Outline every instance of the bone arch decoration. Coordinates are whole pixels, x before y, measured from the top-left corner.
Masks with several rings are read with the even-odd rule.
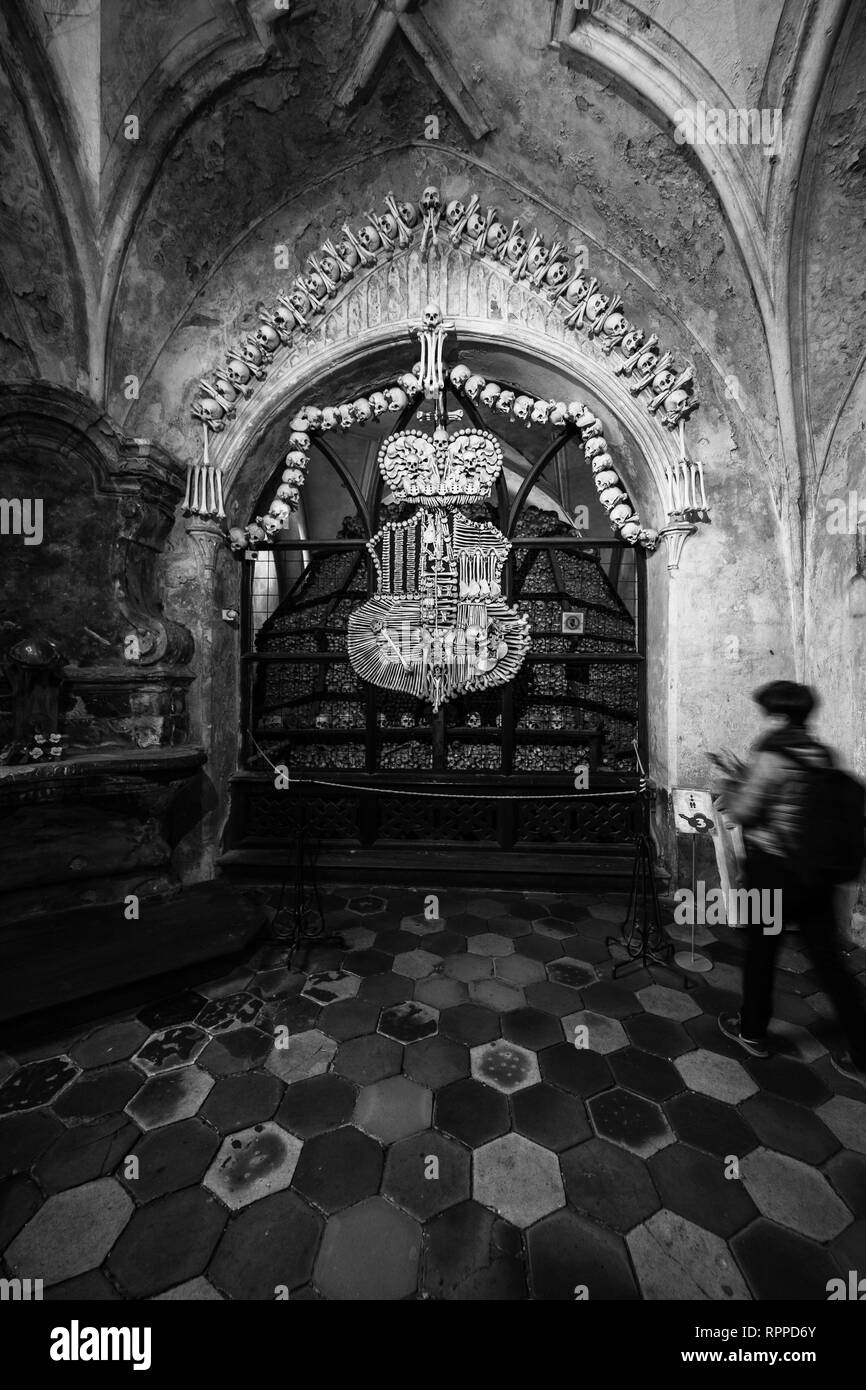
[[[295,333],[304,334],[353,278],[408,247],[419,234],[422,253],[442,236],[454,247],[468,246],[472,255],[493,261],[509,272],[513,281],[523,283],[563,311],[565,328],[586,332],[613,361],[613,372],[628,380],[628,388],[666,428],[673,429],[698,406],[692,363],[676,369],[671,351],[662,351],[656,333],[648,336],[624,316],[622,297],[606,290],[557,239],[547,246],[536,229],[527,236],[515,218],[508,229],[493,206],[482,212],[477,194],[465,204],[455,198],[444,203],[438,187],[426,186],[418,202],[397,202],[389,192],[383,213],[369,212],[369,220],[355,232],[345,223],[341,242],[325,241],[319,252],[307,256],[308,273],[296,276],[288,295],[280,295],[273,311],[260,311],[261,326],[225,355],[226,365],[200,381],[202,395],[192,407],[192,415],[203,424],[204,434],[224,431],[280,351],[292,344]],[[196,476],[184,505],[203,496],[206,507],[216,502],[216,515],[222,514],[221,497],[209,495],[214,481]]]

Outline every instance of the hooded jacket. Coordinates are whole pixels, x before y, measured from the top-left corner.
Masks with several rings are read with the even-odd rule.
[[[810,770],[834,766],[831,752],[800,726],[788,725],[766,735],[753,746],[750,765],[741,781],[728,780],[724,794],[724,809],[742,827],[746,844],[778,857],[791,858],[798,843],[805,819],[805,810]]]

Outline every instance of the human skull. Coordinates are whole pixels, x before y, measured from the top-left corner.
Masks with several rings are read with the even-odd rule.
[[[615,527],[619,528],[626,522],[630,520],[638,521],[631,509],[631,504],[628,500],[618,503],[610,509],[609,514],[612,523]]]
[[[317,407],[311,406],[306,408],[306,414],[309,431],[317,431],[326,427],[323,423],[323,412]]]
[[[240,387],[245,387],[250,380],[252,375],[249,366],[242,360],[238,358],[232,357],[227,359],[227,374],[233,385]]]
[[[567,265],[561,261],[557,261],[547,269],[545,276],[545,280],[548,286],[556,288],[563,284],[569,274]]]
[[[337,253],[342,261],[351,269],[356,268],[359,262],[359,257],[356,248],[347,240],[342,240],[336,247]]]
[[[529,253],[527,261],[527,269],[531,272],[537,271],[544,261],[547,251],[542,242],[537,242]]]
[[[569,420],[578,427],[584,428],[594,423],[596,418],[590,410],[581,402],[574,401],[569,403],[567,411]]]
[[[311,272],[304,280],[304,286],[310,294],[320,299],[327,295],[328,288],[323,279],[317,272]]]
[[[336,428],[339,423],[339,417],[336,408],[328,406],[324,408],[322,412],[321,429],[327,431]]]
[[[516,399],[515,392],[508,388],[506,388],[501,391],[496,403],[496,409],[499,413],[508,414],[513,410]]]
[[[608,315],[603,324],[603,330],[608,336],[617,337],[625,333],[629,326],[628,320],[620,313],[616,312]]]
[[[638,351],[644,339],[644,335],[642,331],[638,329],[632,329],[622,338],[621,349],[626,356],[631,356]]]
[[[305,481],[305,474],[299,467],[288,467],[282,471],[281,479],[282,483],[293,486],[296,489],[302,487]]]
[[[401,375],[398,382],[399,386],[403,389],[407,396],[407,400],[414,400],[420,395],[422,389],[419,379],[410,371]]]
[[[535,402],[532,398],[526,395],[520,395],[515,400],[513,408],[514,414],[520,419],[524,421],[529,421],[531,411]]]
[[[253,339],[249,338],[244,343],[241,349],[241,355],[245,361],[256,367],[261,367],[264,361],[262,349],[258,343]]]
[[[657,547],[660,538],[659,534],[655,529],[646,527],[641,527],[637,538],[645,547],[651,551]],[[623,528],[621,528],[622,533],[626,539],[631,539],[626,533],[626,528],[630,528],[638,523],[626,522]]]
[[[597,321],[604,313],[608,305],[609,301],[608,297],[599,293],[595,293],[589,297],[586,307],[586,316],[592,322]]]
[[[486,224],[486,220],[480,213],[476,212],[469,217],[466,226],[466,233],[470,238],[477,239],[485,230]]]
[[[498,221],[494,221],[487,231],[486,244],[491,251],[497,251],[507,239],[508,233],[504,225]]]
[[[436,186],[428,186],[424,188],[420,202],[420,206],[423,213],[433,215],[438,214],[441,208],[441,196],[439,190]]]
[[[322,257],[320,264],[322,272],[334,283],[339,283],[341,277],[339,267],[336,261],[329,254]]]
[[[502,389],[498,383],[492,381],[487,383],[480,394],[479,400],[486,408],[493,408]]]
[[[311,444],[310,435],[304,431],[292,431],[289,438],[290,449],[293,451],[301,452],[305,455],[309,451]]]
[[[372,225],[368,224],[360,229],[357,234],[357,239],[360,245],[369,253],[374,253],[380,249],[382,244],[380,236],[377,230]]]
[[[659,360],[659,354],[652,350],[647,350],[638,358],[637,365],[638,371],[643,375],[647,374],[655,367]]]
[[[261,518],[261,525],[268,540],[272,540],[282,529],[283,523],[273,513],[269,513]]]
[[[254,334],[256,342],[263,351],[269,353],[274,353],[280,346],[281,340],[275,328],[268,324],[261,323]]]
[[[597,491],[600,493],[606,489],[618,486],[620,481],[616,472],[610,468],[606,468],[594,474],[593,478]]]
[[[431,302],[424,309],[422,318],[423,326],[426,331],[432,331],[438,327],[442,322],[442,315],[438,306]]]
[[[445,209],[445,219],[452,228],[461,220],[465,213],[465,205],[460,201],[455,199],[448,202]]]
[[[407,227],[412,228],[417,224],[418,218],[418,211],[415,204],[407,202],[403,202],[398,205],[398,209],[401,219]]]
[[[396,221],[393,215],[389,212],[386,212],[379,217],[378,222],[379,228],[381,232],[388,240],[393,241],[397,236],[398,229]]]
[[[399,386],[392,386],[387,388],[384,394],[386,399],[387,406],[387,410],[392,413],[396,413],[404,409],[408,404],[408,397],[405,391]]]
[[[586,441],[584,448],[584,453],[587,460],[590,460],[596,456],[607,451],[607,442],[600,434]]]
[[[619,482],[599,490],[599,500],[606,511],[609,512],[619,503],[623,503],[627,501],[627,494]]]
[[[307,455],[299,450],[292,449],[287,454],[285,458],[285,466],[300,470],[303,474],[306,470],[308,463]]]
[[[676,416],[682,409],[690,399],[688,392],[682,388],[677,388],[668,395],[664,406],[665,412],[670,416]]]
[[[577,278],[573,278],[564,292],[564,297],[566,301],[572,304],[577,305],[586,298],[588,291],[588,284],[579,275]]]
[[[381,391],[373,391],[369,398],[369,404],[373,413],[373,416],[377,419],[387,410],[388,406],[385,396]]]
[[[250,523],[244,528],[248,542],[252,547],[261,542],[266,538],[266,534],[258,519]]]
[[[486,383],[484,378],[478,375],[471,375],[465,384],[464,392],[467,397],[473,401],[477,400]]]
[[[282,482],[277,489],[276,496],[277,500],[285,502],[291,511],[297,510],[298,500],[297,485],[287,482]]]
[[[654,534],[649,532],[643,532],[638,522],[627,520],[619,527],[619,533],[623,539],[632,544],[639,540]]]
[[[206,422],[216,422],[222,419],[225,414],[223,406],[217,401],[211,397],[202,397],[193,408],[193,413],[199,419]]]
[[[452,385],[456,390],[461,391],[465,386],[472,375],[469,368],[463,364],[457,364],[451,371],[449,375],[449,379]]]
[[[552,402],[541,400],[537,400],[532,408],[531,417],[532,422],[536,424],[547,424],[552,407]]]
[[[336,408],[338,413],[340,429],[347,430],[353,426],[355,422],[353,409],[350,403],[342,403]]]
[[[614,467],[614,458],[608,453],[601,453],[592,459],[591,466],[593,475],[606,469]]]
[[[355,417],[359,424],[366,424],[372,418],[372,412],[369,400],[365,398],[360,398],[353,402],[353,408]]]
[[[527,243],[525,238],[521,233],[517,233],[508,240],[506,251],[506,256],[508,260],[512,265],[516,265],[522,258],[526,252],[527,248]]]
[[[675,373],[668,370],[664,370],[653,377],[653,387],[657,392],[662,393],[668,391],[676,379]]]
[[[229,541],[232,551],[237,553],[247,548],[247,538],[244,529],[240,527],[233,527],[229,529]]]
[[[309,428],[309,412],[308,408],[304,408],[293,417],[290,422],[290,429],[294,432],[307,433]]]
[[[548,423],[558,428],[564,426],[567,421],[567,407],[565,402],[558,401],[553,403]]]
[[[309,313],[311,304],[308,294],[302,288],[296,288],[288,297],[290,305],[302,315]]]
[[[278,304],[274,309],[270,316],[276,328],[288,335],[294,330],[296,320],[289,308],[282,304]]]

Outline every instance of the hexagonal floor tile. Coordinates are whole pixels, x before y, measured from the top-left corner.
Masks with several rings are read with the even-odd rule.
[[[133,1061],[146,1075],[151,1076],[185,1066],[194,1060],[209,1041],[208,1035],[200,1028],[191,1024],[181,1024],[152,1035],[148,1042],[133,1056]]]
[[[645,1159],[675,1141],[674,1136],[660,1107],[649,1100],[617,1087],[594,1097],[586,1103],[597,1133],[602,1138],[618,1144]]]
[[[544,964],[518,952],[516,954],[495,958],[494,963],[494,973],[497,979],[522,988],[544,980],[546,976]]]
[[[420,1084],[435,1090],[468,1075],[470,1068],[470,1053],[466,1046],[444,1037],[436,1036],[411,1045],[406,1048],[403,1061],[403,1070],[406,1075]]]
[[[273,1122],[265,1122],[228,1136],[223,1142],[203,1180],[203,1185],[234,1210],[289,1186],[303,1146],[301,1141]]]
[[[246,992],[241,992],[207,1002],[196,1017],[196,1022],[198,1026],[217,1033],[232,1030],[250,1024],[254,1021],[262,1006],[261,1000]]]
[[[659,1016],[642,1012],[631,1017],[624,1018],[624,1027],[634,1045],[646,1051],[672,1059],[694,1049],[694,1041],[682,1023]],[[585,992],[585,1001],[595,1007],[599,1006],[592,997],[592,989]],[[640,1002],[635,995],[635,1004]]]
[[[613,1077],[605,1059],[596,1053],[564,1043],[560,1043],[543,1049],[538,1055],[539,1065],[544,1079],[552,1084],[577,1095],[586,1097],[608,1089],[613,1085]]]
[[[356,927],[348,927],[340,931],[340,936],[347,947],[349,958],[354,951],[366,950],[374,946],[376,939],[376,934],[365,927]]]
[[[359,1094],[353,1117],[354,1123],[369,1134],[385,1143],[391,1143],[430,1126],[432,1107],[432,1092],[402,1076],[393,1076],[363,1088]]]
[[[514,953],[514,941],[508,937],[491,933],[483,933],[468,939],[467,951],[472,954],[491,957],[503,957]]]
[[[323,1010],[318,1020],[322,1030],[338,1042],[376,1032],[380,1014],[380,1005],[352,998],[337,1001]]]
[[[213,1077],[195,1066],[188,1066],[178,1070],[160,1074],[147,1080],[139,1091],[125,1107],[125,1113],[143,1130],[148,1131],[169,1123],[191,1117],[196,1114],[215,1084]]]
[[[471,1049],[471,1072],[475,1079],[504,1093],[509,1094],[536,1084],[542,1079],[534,1052],[515,1044],[498,1039],[491,1042]]]
[[[676,1058],[675,1064],[689,1089],[731,1104],[737,1104],[756,1092],[758,1088],[754,1080],[739,1062],[702,1049],[697,1049]]]
[[[815,1112],[819,1118],[837,1137],[846,1148],[862,1154],[866,1154],[866,1104],[841,1096],[836,1096],[819,1107]]]
[[[444,961],[443,974],[447,977],[456,981],[466,983],[491,977],[493,973],[494,963],[492,957],[471,954],[467,953],[449,957]]]
[[[489,897],[478,897],[470,896],[468,900],[468,911],[472,914],[486,919],[508,914],[509,908],[506,900]]]
[[[212,1128],[200,1118],[192,1118],[148,1132],[143,1136],[130,1152],[137,1162],[137,1176],[126,1176],[125,1165],[121,1165],[119,1177],[133,1197],[141,1204],[200,1181],[215,1155],[220,1139]]]
[[[684,1083],[680,1074],[670,1061],[629,1045],[610,1056],[610,1067],[619,1085],[651,1100],[660,1101],[667,1100],[684,1090]]]
[[[379,1022],[379,1032],[384,1034],[386,1038],[394,1038],[396,1042],[407,1043],[420,1042],[422,1038],[432,1038],[439,1026],[439,1010],[431,1008],[429,1004],[419,1004],[415,999],[408,999],[404,1004],[392,1004],[388,1009],[383,1009]]]
[[[248,1026],[216,1034],[199,1055],[198,1064],[200,1068],[215,1077],[238,1074],[250,1070],[263,1062],[275,1045],[275,1035],[253,1026]],[[268,1022],[263,1018],[266,1028]]]
[[[839,1149],[839,1141],[816,1114],[805,1107],[768,1093],[759,1092],[742,1103],[741,1114],[762,1144],[768,1148],[816,1166],[821,1165]]]
[[[473,1148],[505,1133],[510,1127],[509,1108],[506,1096],[470,1078],[448,1084],[437,1092],[435,1104],[435,1126]]]
[[[533,921],[532,925],[533,933],[549,938],[555,941],[560,941],[575,934],[575,923],[550,916]]]
[[[356,1097],[354,1088],[348,1080],[333,1073],[327,1073],[295,1083],[288,1087],[274,1119],[283,1127],[302,1139],[307,1139],[345,1124],[350,1118],[354,1109]]]
[[[360,976],[348,970],[336,969],[310,975],[307,984],[301,992],[301,996],[324,1007],[338,1000],[353,998],[358,992],[361,982]]]
[[[341,1044],[333,1062],[333,1071],[360,1085],[367,1085],[400,1072],[403,1053],[402,1045],[377,1033],[346,1041]]]
[[[387,905],[384,899],[375,895],[369,894],[350,898],[346,904],[349,911],[362,915],[374,915],[384,911]]]
[[[554,983],[576,989],[585,988],[598,980],[598,976],[594,967],[586,962],[570,957],[561,957],[547,964],[546,970],[549,979]]]
[[[99,1266],[132,1216],[134,1205],[128,1194],[114,1178],[106,1177],[79,1186],[50,1197],[20,1231],[5,1252],[5,1260],[13,1277],[42,1279],[47,1287]]]
[[[490,1009],[474,1003],[470,1003],[440,1011],[439,1033],[471,1046],[490,1041],[501,1033],[498,1016]]]
[[[303,1197],[329,1215],[378,1192],[383,1170],[383,1154],[380,1145],[353,1125],[349,1124],[306,1141],[292,1178],[292,1185]]]
[[[337,1043],[318,1029],[288,1036],[285,1046],[277,1045],[270,1048],[264,1067],[288,1084],[326,1072],[337,1051]]]
[[[469,997],[468,989],[464,983],[438,975],[417,981],[413,998],[438,1010],[454,1007],[467,1001]]]
[[[417,936],[422,936],[432,935],[447,929],[447,920],[439,918],[427,918],[423,912],[403,917],[400,923],[400,930],[409,932]]]
[[[522,990],[505,984],[495,979],[485,979],[472,982],[469,986],[469,995],[472,1000],[498,1013],[504,1014],[522,1008],[525,1004],[525,996]]]
[[[768,1030],[772,1043],[791,1055],[801,1062],[812,1063],[827,1054],[827,1048],[807,1027],[781,1019],[774,1019]]]
[[[164,1291],[203,1274],[228,1219],[227,1207],[200,1186],[189,1187],[154,1200],[136,1211],[109,1254],[106,1270],[128,1298],[138,1299]]]
[[[535,1298],[572,1302],[577,1295],[590,1299],[590,1308],[595,1300],[609,1300],[617,1303],[639,1298],[623,1238],[570,1211],[558,1211],[538,1222],[525,1236]]]
[[[647,1013],[653,1014],[680,1022],[699,1016],[702,1011],[687,992],[670,988],[659,984],[652,984],[637,991],[637,995]]]
[[[149,1034],[147,1028],[136,1019],[126,1019],[107,1024],[97,1029],[70,1048],[69,1057],[85,1070],[128,1059],[143,1043]]]
[[[677,1137],[693,1147],[722,1158],[730,1154],[741,1156],[757,1145],[756,1135],[734,1107],[708,1096],[686,1091],[666,1102],[664,1109]]]
[[[812,1239],[824,1242],[837,1235],[851,1223],[852,1215],[821,1173],[798,1160],[762,1147],[746,1155],[740,1162],[740,1177],[753,1201],[764,1216],[780,1225]]]
[[[511,1042],[535,1051],[561,1041],[562,1033],[561,1026],[552,1015],[527,1007],[522,1007],[506,1014],[502,1021],[503,1038]]]
[[[310,1279],[320,1238],[324,1228],[324,1220],[294,1191],[281,1191],[254,1203],[233,1217],[223,1234],[208,1268],[208,1278],[230,1297],[239,1300],[273,1301],[278,1288],[291,1290]]]
[[[524,1229],[566,1203],[558,1162],[555,1155],[519,1134],[510,1133],[475,1150],[473,1166],[473,1196],[476,1201],[491,1208],[520,1229]]]
[[[433,1130],[426,1130],[394,1144],[389,1149],[382,1186],[382,1194],[422,1222],[428,1220],[449,1207],[468,1199],[470,1194],[470,1154],[461,1145]]]
[[[840,1269],[828,1248],[760,1217],[731,1240],[730,1247],[756,1299],[778,1301],[827,1301],[829,1279],[839,1277]]]
[[[393,1204],[379,1197],[372,1197],[332,1217],[328,1222],[314,1269],[314,1283],[331,1300],[393,1301],[409,1297],[416,1290],[421,1246],[421,1231],[416,1221]]]
[[[626,1239],[644,1300],[669,1300],[748,1301],[751,1297],[750,1292],[724,1240],[672,1211],[661,1210],[630,1232]]]
[[[442,969],[442,961],[440,957],[422,949],[417,949],[407,952],[403,952],[394,957],[393,968],[394,973],[417,981]]]
[[[514,1130],[537,1143],[556,1152],[561,1152],[590,1138],[592,1132],[581,1100],[545,1083],[540,1084],[515,1092],[511,1102],[514,1119]]]
[[[746,1226],[758,1213],[742,1183],[726,1176],[727,1166],[716,1158],[682,1143],[674,1143],[651,1157],[647,1165],[664,1206],[668,1209],[723,1238],[728,1238]]]
[[[568,1203],[581,1215],[625,1233],[659,1209],[660,1202],[644,1161],[616,1145],[592,1137],[561,1155],[560,1164]]]
[[[603,1055],[625,1047],[629,1045],[629,1039],[621,1023],[616,1019],[611,1019],[590,1010],[581,1010],[560,1019],[560,1025],[565,1034],[567,1042],[584,1047],[588,1050]]]
[[[79,1075],[79,1068],[66,1056],[59,1056],[25,1064],[12,1074],[0,1089],[0,1114],[10,1114],[47,1104]]]

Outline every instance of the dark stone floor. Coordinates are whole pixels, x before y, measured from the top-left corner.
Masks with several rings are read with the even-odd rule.
[[[614,981],[606,936],[617,932],[625,901],[615,896],[442,892],[436,918],[425,917],[423,892],[346,888],[323,898],[331,941],[316,946],[288,972],[280,944],[257,946],[242,969],[181,994],[0,1056],[0,1247],[4,1275],[43,1279],[48,1299],[575,1299],[767,1299],[825,1300],[827,1280],[866,1268],[866,1093],[831,1068],[827,1049],[837,1047],[831,1011],[793,937],[786,935],[770,1061],[751,1060],[717,1031],[716,1014],[737,1004],[738,948],[733,931],[699,929],[701,948],[715,963],[687,992],[668,971],[632,969]],[[848,962],[863,975],[866,952],[855,951]]]

